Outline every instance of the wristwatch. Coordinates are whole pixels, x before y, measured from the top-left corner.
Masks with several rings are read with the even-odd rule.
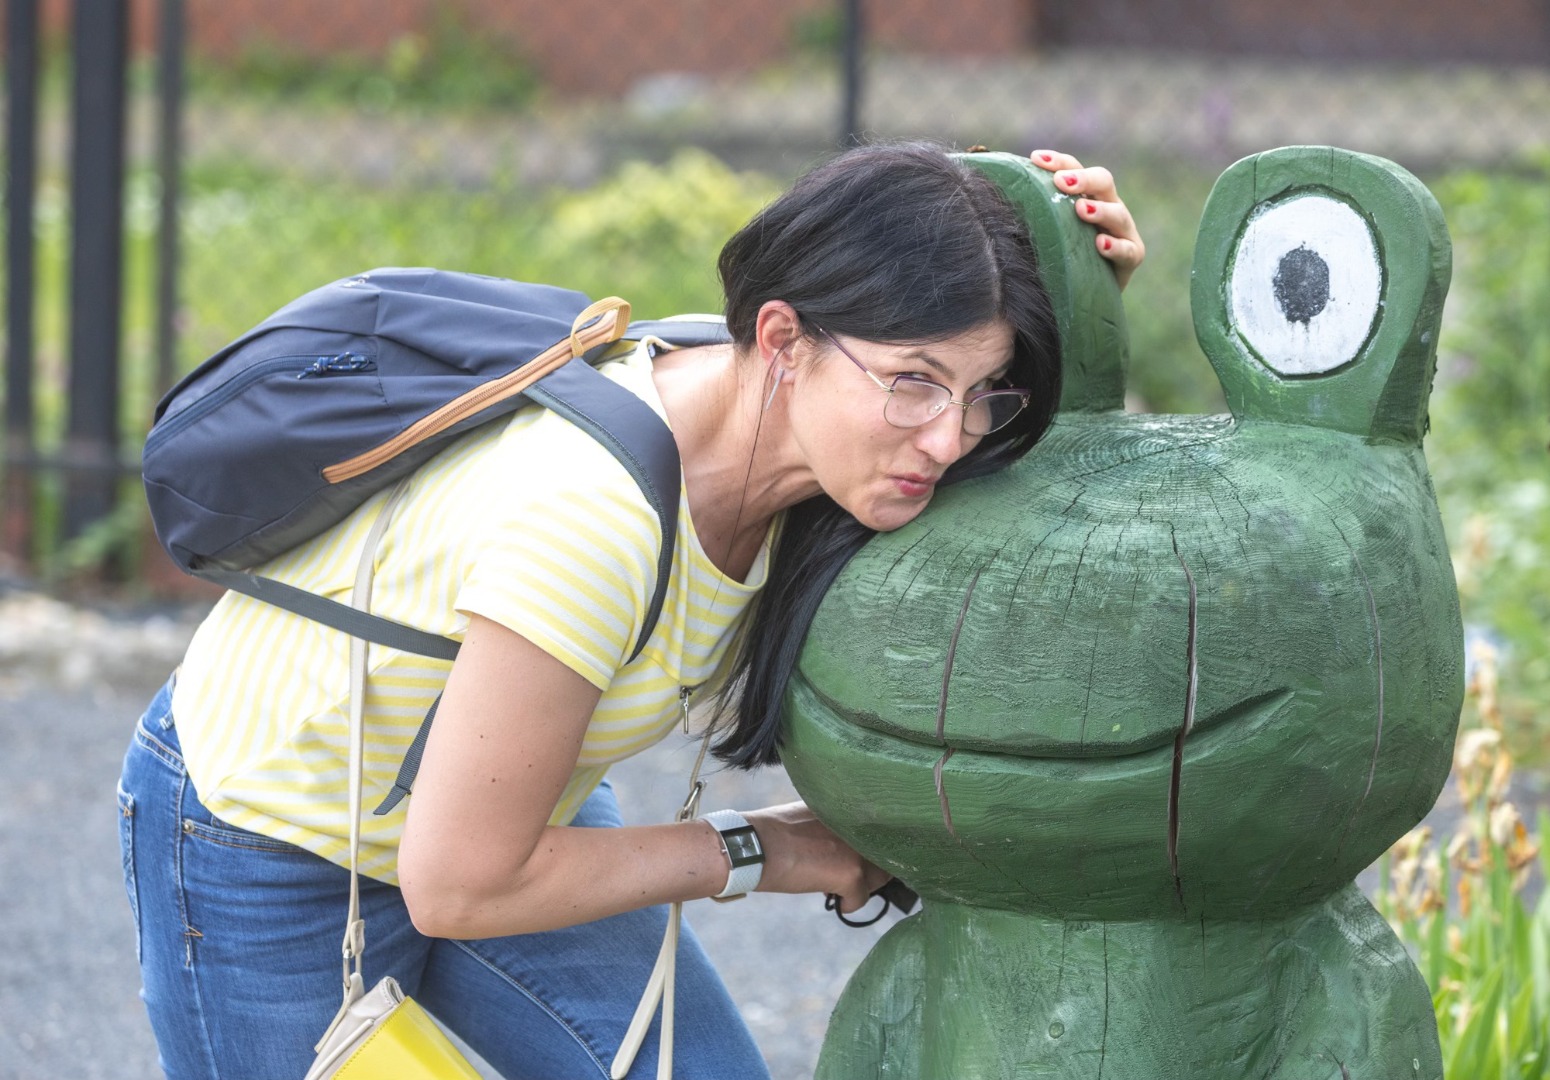
[[[712,899],[723,901],[738,899],[755,889],[761,880],[765,856],[757,832],[740,813],[732,810],[718,810],[702,816],[716,831],[730,865],[730,873],[725,888]]]

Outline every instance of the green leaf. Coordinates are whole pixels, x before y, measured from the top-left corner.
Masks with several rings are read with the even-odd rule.
[[[1462,1029],[1457,1034],[1446,1060],[1445,1076],[1479,1078],[1494,1077],[1500,1073],[1500,1061],[1494,1043],[1502,992],[1502,971],[1498,968],[1487,974],[1477,992],[1465,997],[1472,1002],[1473,1007]]]

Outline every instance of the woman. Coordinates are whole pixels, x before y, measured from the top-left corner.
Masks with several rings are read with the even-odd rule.
[[[415,473],[377,554],[372,612],[464,640],[452,665],[373,646],[366,699],[366,805],[384,794],[426,706],[445,689],[411,800],[361,826],[367,986],[388,973],[508,1078],[606,1076],[661,942],[665,904],[746,890],[837,894],[841,911],[855,911],[886,879],[798,804],[747,812],[765,861],[735,868],[736,821],[621,828],[606,767],[660,739],[713,678],[730,685],[719,755],[742,766],[777,760],[778,699],[821,591],[868,535],[912,521],[940,484],[1006,466],[1040,437],[1059,399],[1059,342],[1025,226],[992,183],[936,148],[910,145],[858,148],[809,173],[728,242],[719,262],[733,344],[662,352],[648,342],[601,367],[666,418],[683,458],[683,505],[667,601],[646,650],[626,663],[654,581],[657,519],[625,472],[596,442],[555,414],[533,408],[470,433]],[[138,927],[144,994],[168,1077],[300,1077],[338,1004],[339,928],[346,901],[348,647],[343,634],[230,593],[200,628],[176,677],[142,717],[119,789],[126,881]],[[758,1051],[697,943],[686,933],[677,964],[676,1076],[766,1076]],[[1124,283],[1144,255],[1139,235],[1107,172],[1043,150],[1032,160],[1051,171]],[[385,495],[262,570],[314,592],[347,596],[365,534]],[[655,1028],[630,1075],[655,1068]],[[761,587],[766,594],[737,645],[734,638]]]

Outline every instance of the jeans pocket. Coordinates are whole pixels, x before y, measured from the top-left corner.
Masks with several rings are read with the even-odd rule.
[[[141,925],[134,845],[134,828],[135,800],[119,783],[116,793],[116,798],[119,815],[119,839],[124,882],[135,931],[136,955],[139,961],[141,950]]]
[[[211,815],[209,821],[201,821],[187,817],[181,822],[185,835],[228,847],[286,854],[308,854],[295,845],[235,826]]]

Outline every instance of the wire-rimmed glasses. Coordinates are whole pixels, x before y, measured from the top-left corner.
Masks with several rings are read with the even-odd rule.
[[[966,400],[953,400],[950,388],[917,375],[903,374],[895,376],[890,385],[879,378],[823,328],[818,327],[818,332],[861,370],[881,389],[889,395],[884,407],[884,418],[890,425],[905,429],[921,426],[936,418],[951,404],[964,410],[963,431],[972,436],[986,435],[1006,426],[1029,404],[1031,390],[1015,388],[997,388],[969,393]]]

